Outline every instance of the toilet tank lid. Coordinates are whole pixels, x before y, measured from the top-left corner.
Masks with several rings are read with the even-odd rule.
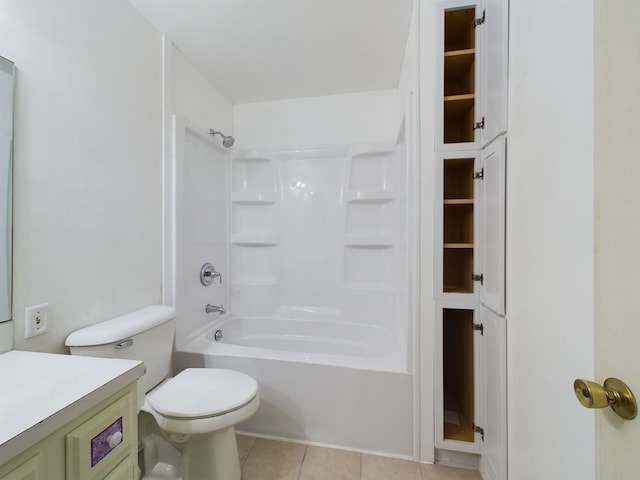
[[[176,314],[176,309],[168,306],[154,305],[114,318],[83,328],[73,332],[66,338],[65,345],[71,347],[91,346],[108,344],[126,339],[175,318]]]

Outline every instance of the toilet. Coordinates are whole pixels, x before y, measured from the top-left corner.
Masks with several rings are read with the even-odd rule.
[[[182,473],[180,477],[180,466],[175,466],[175,478],[185,480],[240,480],[241,474],[235,435],[235,425],[251,417],[259,406],[258,385],[253,378],[240,372],[211,368],[192,368],[184,370],[174,377],[170,377],[176,309],[165,306],[150,306],[134,312],[75,331],[68,336],[65,343],[73,355],[140,360],[144,362],[145,373],[139,381],[139,422],[147,434],[149,423],[156,429],[161,441],[170,443],[173,448],[153,448],[153,462],[165,468],[173,462],[160,457],[170,456],[170,450],[179,452]],[[148,437],[142,441],[146,451],[149,443]],[[147,473],[151,470],[145,457]],[[152,475],[143,478],[157,478]]]

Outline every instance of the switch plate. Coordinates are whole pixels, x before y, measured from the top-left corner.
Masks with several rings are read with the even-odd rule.
[[[24,338],[27,339],[44,334],[48,331],[48,323],[49,303],[32,306],[25,308],[25,333]]]

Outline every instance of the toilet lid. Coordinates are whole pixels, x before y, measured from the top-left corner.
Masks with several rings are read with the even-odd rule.
[[[222,369],[200,368],[192,368],[183,371],[160,387],[148,397],[148,402],[160,414],[171,417],[190,418],[200,418],[220,415],[239,408],[250,402],[257,394],[258,385],[254,379],[247,375],[240,372]]]

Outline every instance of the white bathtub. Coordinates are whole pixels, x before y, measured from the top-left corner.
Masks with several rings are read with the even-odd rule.
[[[413,379],[406,365],[406,357],[392,332],[379,327],[335,321],[319,321],[257,317],[239,318],[228,316],[214,323],[208,331],[176,350],[173,360],[176,372],[189,367],[212,367],[233,369],[247,373],[259,381],[261,405],[256,415],[239,427],[238,431],[255,435],[303,441],[364,451],[411,457],[413,453]],[[222,339],[215,342],[214,337],[216,330],[222,330]]]

